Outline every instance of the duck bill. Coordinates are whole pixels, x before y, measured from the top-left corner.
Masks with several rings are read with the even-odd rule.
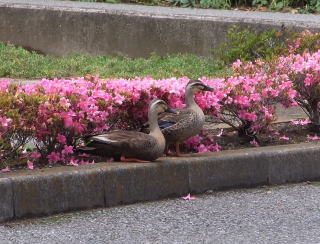
[[[213,90],[214,89],[208,86],[204,86],[204,90],[203,88],[204,91],[208,91],[212,92]]]
[[[167,108],[165,111],[165,112],[170,113],[178,114],[176,113],[178,112],[170,108]]]

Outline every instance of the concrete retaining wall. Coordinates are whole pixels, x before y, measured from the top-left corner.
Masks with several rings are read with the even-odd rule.
[[[59,56],[71,53],[81,53],[119,55],[134,57],[145,57],[153,53],[164,55],[170,53],[191,53],[204,56],[211,55],[211,51],[225,40],[225,33],[228,28],[235,24],[243,26],[252,26],[257,29],[286,28],[298,30],[309,29],[320,30],[320,21],[318,17],[313,15],[299,15],[271,13],[213,10],[155,7],[115,4],[89,3],[47,0],[0,0],[0,41],[17,45],[46,54]]]
[[[196,154],[192,157],[184,158],[162,158],[153,163],[104,163],[75,167],[62,167],[50,169],[20,171],[0,174],[0,222],[27,217],[42,216],[68,211],[101,207],[108,207],[122,204],[161,199],[169,197],[186,195],[190,192],[195,193],[200,193],[210,190],[216,190],[239,187],[251,187],[259,185],[276,184],[282,184],[292,182],[310,181],[320,179],[320,144],[314,143],[248,149],[215,153]]]

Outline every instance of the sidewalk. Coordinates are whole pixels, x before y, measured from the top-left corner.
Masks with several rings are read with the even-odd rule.
[[[320,20],[319,15],[245,11],[166,7],[160,7],[126,4],[115,4],[69,1],[39,0],[0,0],[0,41],[7,42],[32,49],[48,55],[60,56],[72,53],[82,53],[137,57],[148,57],[153,53],[160,55],[179,53],[190,53],[203,56],[212,56],[212,50],[218,47],[220,43],[224,42],[226,32],[231,26],[250,27],[257,30],[283,29],[299,31],[307,29],[316,31],[320,31]]]

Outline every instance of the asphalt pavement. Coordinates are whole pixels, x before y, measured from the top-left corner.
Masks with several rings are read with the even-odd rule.
[[[125,206],[58,215],[52,217],[6,223],[0,225],[0,244],[21,243],[115,243],[236,243],[306,243],[311,244],[320,242],[320,183],[307,184],[289,185],[274,187],[268,187],[220,192],[213,192],[196,196],[196,200],[170,199],[162,201],[136,204]]]

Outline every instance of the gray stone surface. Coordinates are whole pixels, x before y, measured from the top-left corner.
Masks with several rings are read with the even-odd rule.
[[[266,157],[261,152],[257,152],[253,150],[241,150],[235,151],[222,152],[216,155],[210,154],[203,154],[203,157],[192,160],[189,165],[189,177],[190,191],[199,193],[213,189],[223,189],[233,187],[233,188],[238,187],[262,185],[268,183],[268,169],[269,165],[266,161]]]
[[[302,184],[290,186],[221,192],[196,196],[196,200],[188,201],[181,199],[171,199],[163,201],[125,206],[50,217],[28,221],[22,221],[0,225],[0,244],[23,243],[29,243],[50,244],[55,243],[98,244],[103,243],[122,244],[173,243],[179,244],[184,243],[213,243],[217,244],[224,243],[250,243],[313,244],[320,243],[319,223],[320,219],[320,191],[319,182],[309,185]]]
[[[320,157],[320,153],[316,146],[314,147],[309,147],[308,144],[300,144],[295,146],[285,147],[280,151],[275,152],[268,156],[265,160],[265,162],[269,162],[269,184],[283,184],[289,182],[298,182],[307,179],[309,180],[320,179],[319,175],[320,171],[320,164],[318,160]]]
[[[320,179],[320,164],[318,160],[320,153],[320,143],[305,143],[303,144],[275,146],[212,153],[194,154],[184,158],[161,158],[153,163],[103,163],[74,168],[75,167],[62,167],[50,169],[20,171],[0,174],[0,190],[6,197],[4,208],[0,212],[2,220],[10,218],[17,218],[47,215],[67,211],[125,204],[141,201],[147,201],[160,199],[168,197],[185,195],[189,192],[201,193],[210,190],[219,190],[228,188],[247,187],[269,184],[281,184],[289,182],[297,182]],[[10,213],[10,196],[14,214]]]
[[[1,179],[0,177],[0,222],[3,222],[7,220],[12,219],[14,215],[13,196],[13,191],[11,181],[10,179]]]
[[[14,196],[15,218],[19,218],[23,217],[48,215],[70,210],[85,209],[105,206],[104,205],[103,181],[101,172],[99,169],[95,169],[67,170],[65,166],[64,170],[57,169],[38,171],[17,177],[12,177]]]
[[[315,15],[300,15],[273,13],[214,10],[179,8],[156,7],[118,4],[88,3],[47,0],[0,0],[0,41],[8,42],[43,53],[53,55],[63,55],[75,52],[97,54],[122,55],[136,57],[148,57],[152,52],[162,55],[170,53],[192,53],[200,55],[212,55],[211,51],[224,41],[226,31],[231,25],[251,26],[257,29],[286,28],[297,30],[309,29],[314,30],[320,30],[320,18]]]
[[[187,164],[185,164],[179,160],[173,160],[169,161],[165,160],[161,162],[157,161],[154,163],[145,164],[145,163],[121,165],[111,167],[107,165],[102,167],[102,171],[104,172],[106,206],[113,206],[126,203],[132,203],[140,201],[154,200],[164,198],[170,196],[180,196],[187,193],[189,189],[188,174],[188,169]]]

